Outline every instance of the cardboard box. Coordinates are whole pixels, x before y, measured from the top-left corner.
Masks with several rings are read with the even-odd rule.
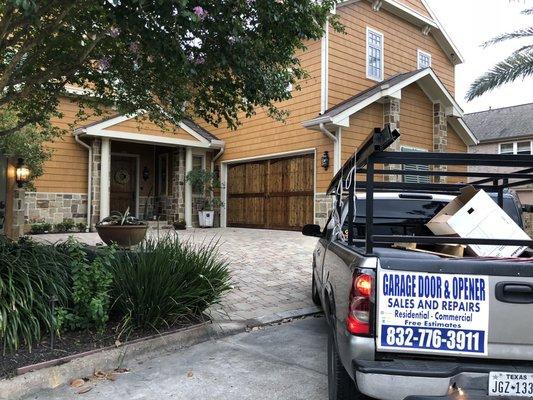
[[[461,194],[454,199],[427,223],[427,227],[436,235],[457,236],[464,238],[518,239],[530,240],[529,236],[510,218],[486,192],[476,189],[472,186],[467,186],[461,190]],[[524,246],[482,245],[469,245],[468,249],[478,256],[499,257],[517,257],[528,247]]]

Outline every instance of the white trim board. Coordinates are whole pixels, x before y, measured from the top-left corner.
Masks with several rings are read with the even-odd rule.
[[[88,136],[99,137],[104,137],[121,141],[127,141],[141,143],[146,143],[164,145],[184,146],[188,147],[207,148],[220,148],[217,146],[213,146],[213,144],[208,142],[203,142],[169,137],[134,133],[109,130],[98,130],[96,131],[91,131],[84,133]]]

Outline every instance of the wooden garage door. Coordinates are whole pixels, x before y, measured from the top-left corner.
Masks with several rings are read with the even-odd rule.
[[[314,155],[309,155],[275,159],[232,165],[228,167],[227,204],[227,226],[298,230],[304,225],[313,222],[314,174]]]

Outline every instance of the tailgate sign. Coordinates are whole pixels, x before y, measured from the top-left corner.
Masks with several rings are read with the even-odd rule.
[[[489,276],[445,274],[436,274],[386,270],[380,269],[378,276],[377,348],[381,351],[390,351],[414,353],[436,353],[452,355],[487,355],[487,347],[489,316]]]

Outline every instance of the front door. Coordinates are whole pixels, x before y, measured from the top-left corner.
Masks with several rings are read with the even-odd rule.
[[[131,214],[136,216],[136,206],[137,174],[137,167],[136,169],[137,158],[133,156],[119,155],[112,155],[111,160],[110,207],[110,211],[117,211],[123,213],[129,208]]]
[[[7,158],[0,153],[0,234],[3,234],[5,229],[6,212],[7,192]]]

